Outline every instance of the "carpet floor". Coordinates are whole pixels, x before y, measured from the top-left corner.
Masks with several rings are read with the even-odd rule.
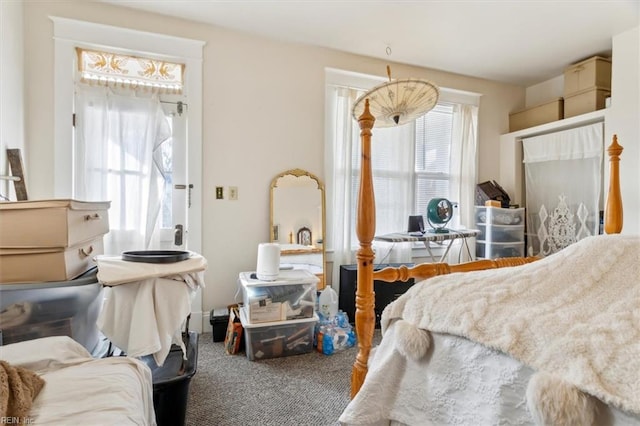
[[[212,342],[212,333],[203,333],[199,339],[197,370],[190,383],[185,425],[244,426],[325,426],[338,425],[338,418],[349,402],[351,370],[358,348],[351,348],[328,356],[315,351],[305,354],[250,362],[245,354],[227,355],[222,342]],[[374,345],[380,340],[380,330],[375,330]]]

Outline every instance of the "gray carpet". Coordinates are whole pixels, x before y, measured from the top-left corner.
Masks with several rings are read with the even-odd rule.
[[[244,353],[237,355],[226,355],[222,342],[213,342],[211,332],[200,335],[197,371],[190,383],[186,420],[186,425],[245,426],[301,426],[320,426],[337,425],[339,417],[349,401],[351,370],[357,350],[353,348],[327,356],[315,351],[306,354],[256,361],[249,361]],[[380,332],[376,330],[373,342],[379,342]]]

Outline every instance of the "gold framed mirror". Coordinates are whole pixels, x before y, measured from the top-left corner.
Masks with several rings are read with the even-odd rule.
[[[281,268],[302,269],[307,269],[319,278],[318,289],[323,289],[325,285],[326,262],[324,244],[325,226],[325,195],[323,183],[314,175],[307,171],[300,169],[293,169],[280,173],[272,179],[270,189],[270,241],[281,244],[281,253],[280,260]]]

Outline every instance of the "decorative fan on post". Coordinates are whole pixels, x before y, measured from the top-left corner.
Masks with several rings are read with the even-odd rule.
[[[428,232],[441,233],[448,233],[449,231],[446,227],[447,223],[453,218],[453,205],[447,198],[434,198],[429,201],[427,208],[427,220],[431,227]]]

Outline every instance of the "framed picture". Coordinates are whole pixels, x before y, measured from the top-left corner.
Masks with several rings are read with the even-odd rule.
[[[303,227],[298,230],[297,235],[297,243],[301,245],[309,246],[312,245],[312,234],[310,229],[306,227]]]

